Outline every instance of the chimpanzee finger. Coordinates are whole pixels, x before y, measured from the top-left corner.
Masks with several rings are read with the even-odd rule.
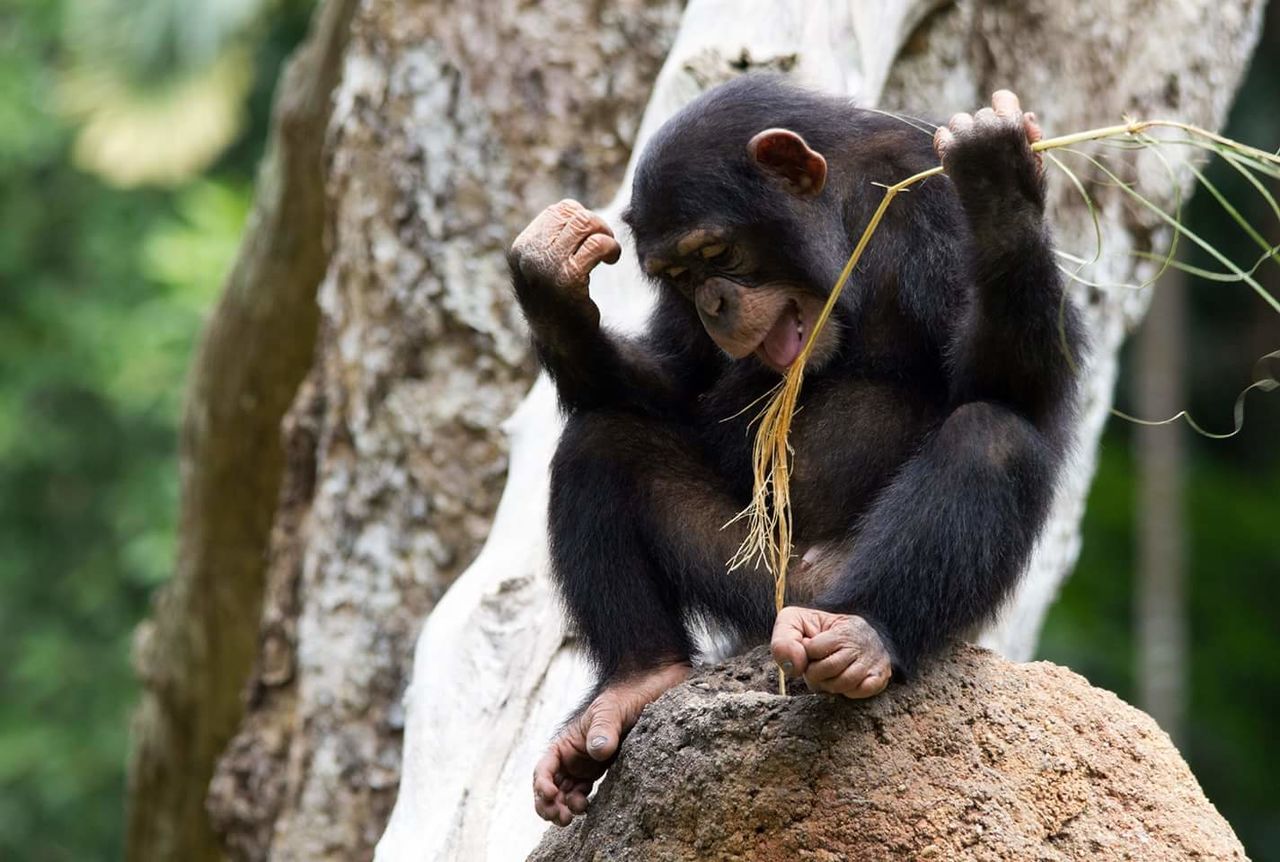
[[[888,675],[877,670],[868,668],[866,664],[859,662],[849,667],[846,672],[831,684],[831,690],[851,699],[864,699],[880,693],[886,686],[888,682]]]
[[[951,117],[947,125],[951,133],[958,135],[968,132],[974,126],[974,120],[973,116],[967,113],[962,112],[956,114]]]
[[[807,666],[808,662],[803,640],[813,628],[808,624],[803,608],[785,607],[777,616],[771,638],[771,653],[774,660],[786,674],[794,676],[802,674]]]
[[[829,689],[850,698],[857,699],[871,697],[884,689],[892,676],[891,663],[886,655],[870,653],[860,656],[836,679],[829,683]]]
[[[848,632],[836,627],[822,632],[804,641],[806,655],[810,662],[822,659],[834,653],[842,647],[849,645],[849,639]]]
[[[610,238],[615,238],[614,233],[606,221],[594,212],[586,211],[585,220],[575,222],[573,226],[574,231],[578,233],[578,241],[576,247],[572,249],[575,253],[587,240],[596,235],[603,235]]]
[[[771,642],[771,651],[774,661],[787,677],[801,676],[807,666],[804,649],[798,640],[790,639],[789,635],[778,636],[776,634]]]
[[[612,239],[613,232],[607,223],[599,215],[577,203],[578,202],[561,202],[573,205],[562,210],[564,219],[554,241],[553,246],[556,252],[565,257],[575,254],[587,239],[599,233]]]
[[[579,790],[577,790],[568,794],[565,798],[565,805],[573,814],[582,814],[587,810],[588,804],[587,794]]]
[[[840,677],[849,667],[857,662],[860,657],[855,649],[848,648],[840,648],[819,661],[810,663],[805,674],[805,680],[811,684],[822,684]]]
[[[575,200],[566,198],[546,208],[535,220],[530,228],[538,228],[552,246],[561,238],[566,228],[577,223],[583,223],[589,212],[582,204]]]
[[[982,108],[974,114],[974,125],[980,129],[991,129],[999,126],[1003,119],[991,108]]]
[[[939,126],[935,131],[933,141],[933,148],[941,159],[947,150],[954,141],[954,136],[948,128],[944,126]]]
[[[590,226],[592,232],[588,235],[584,235],[574,250],[575,255],[582,251],[583,247],[594,238],[598,236],[606,239],[613,240],[613,246],[620,248],[613,233],[609,228],[602,220],[596,219]],[[612,260],[608,260],[607,263],[615,263],[617,258],[616,257]]]
[[[555,748],[551,748],[543,756],[535,766],[534,775],[534,782],[535,788],[539,787],[553,791],[558,783],[555,778],[559,774],[560,764],[560,757],[558,752]]]
[[[1022,122],[1029,142],[1034,144],[1043,139],[1043,131],[1039,125],[1035,113],[1031,112],[1023,113]]]
[[[541,818],[550,822],[558,822],[561,803],[559,794],[549,797],[547,797],[535,792],[534,799],[534,803],[535,813]]]
[[[586,238],[570,259],[568,264],[571,269],[582,275],[586,275],[600,262],[611,264],[616,263],[621,255],[621,248],[618,242],[613,237],[600,233],[596,233]]]
[[[552,747],[538,762],[533,771],[533,792],[547,800],[555,799],[559,794],[560,790],[556,776],[560,774],[560,752]]]
[[[1021,116],[1022,112],[1018,97],[1012,91],[1005,89],[995,91],[991,98],[991,106],[995,113],[1005,120],[1016,120]]]

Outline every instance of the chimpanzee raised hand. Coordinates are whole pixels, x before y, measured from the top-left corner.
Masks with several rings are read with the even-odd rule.
[[[665,124],[642,155],[625,221],[659,297],[646,334],[632,340],[605,331],[586,288],[594,265],[615,262],[622,251],[607,224],[572,200],[548,207],[515,241],[510,255],[514,284],[542,363],[554,381],[568,421],[552,467],[550,542],[554,577],[600,675],[599,686],[539,763],[533,781],[539,815],[562,825],[587,808],[587,796],[645,705],[689,673],[692,619],[711,619],[751,642],[771,638],[774,658],[813,689],[856,698],[873,696],[948,639],[990,618],[1017,581],[1046,516],[1074,419],[1074,367],[1061,348],[1060,324],[1070,352],[1081,350],[1079,326],[1070,303],[1061,321],[1062,289],[1043,218],[1044,194],[1039,160],[1029,147],[1041,131],[1007,90],[974,116],[958,113],[933,141],[894,119],[766,77],[747,76],[706,94]],[[947,172],[896,198],[814,348],[791,433],[795,456],[791,492],[797,549],[786,609],[774,619],[772,578],[763,570],[725,568],[744,536],[740,524],[725,526],[750,499],[753,406],[796,358],[837,275],[887,185],[936,164],[940,155]]]

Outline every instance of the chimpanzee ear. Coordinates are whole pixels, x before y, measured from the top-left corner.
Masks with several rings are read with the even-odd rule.
[[[827,171],[826,160],[821,154],[811,149],[800,135],[787,129],[773,128],[757,133],[747,145],[748,154],[762,170],[785,181],[793,193],[804,196],[815,196],[821,192],[825,184]]]

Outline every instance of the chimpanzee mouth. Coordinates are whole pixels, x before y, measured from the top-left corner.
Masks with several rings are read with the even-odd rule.
[[[765,335],[756,350],[756,354],[764,363],[780,373],[785,373],[798,356],[803,348],[810,329],[805,320],[798,303],[794,300],[789,300],[782,309],[776,321]]]

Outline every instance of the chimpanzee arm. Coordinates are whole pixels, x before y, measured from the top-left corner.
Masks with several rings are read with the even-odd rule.
[[[977,400],[994,400],[1015,410],[1050,434],[1070,415],[1082,339],[1075,308],[1064,299],[1063,281],[1055,262],[1050,236],[1044,219],[1045,187],[1041,163],[1029,146],[1042,135],[1032,116],[1023,114],[1014,95],[1003,90],[993,97],[993,106],[971,118],[966,114],[957,115],[935,140],[948,174],[952,178],[972,232],[971,275],[975,289],[972,301],[952,347],[952,403],[958,405]]]
[[[508,256],[515,292],[529,324],[539,361],[555,382],[562,406],[567,410],[618,408],[667,415],[690,397],[702,382],[680,373],[681,367],[711,369],[716,363],[692,362],[692,354],[705,354],[712,349],[688,303],[659,303],[646,336],[635,340],[611,333],[600,325],[600,312],[588,294],[589,274],[598,263],[615,263],[621,250],[604,221],[572,200],[547,207],[515,241]]]
[[[1013,95],[1001,93],[975,118],[959,114],[938,137],[939,149],[965,210],[972,231],[975,290],[970,310],[958,329],[952,352],[951,413],[883,492],[861,522],[852,554],[842,576],[817,603],[822,610],[862,616],[877,629],[899,671],[910,671],[917,661],[951,636],[990,619],[1019,579],[1047,516],[1066,442],[1065,427],[1074,412],[1074,357],[1064,358],[1062,333],[1073,355],[1081,348],[1074,308],[1065,303],[1043,217],[1044,191],[1038,163],[1028,144],[1040,136],[1032,118],[1023,116]]]

